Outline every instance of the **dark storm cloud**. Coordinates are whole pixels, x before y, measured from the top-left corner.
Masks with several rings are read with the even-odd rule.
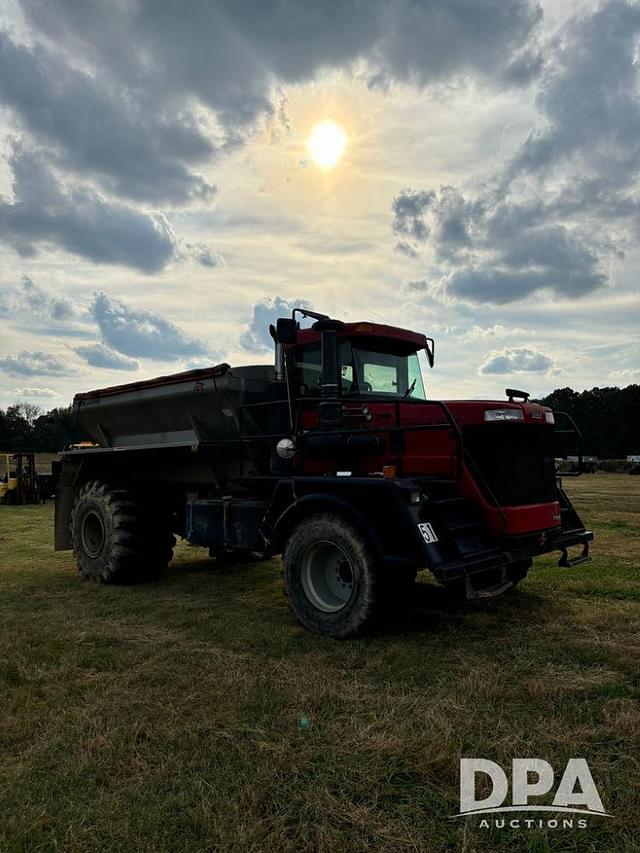
[[[415,81],[424,84],[468,70],[494,74],[508,67],[542,17],[539,5],[528,0],[363,0],[249,0],[240,4],[235,0],[179,0],[118,2],[117,14],[109,13],[108,4],[93,0],[79,4],[73,0],[22,0],[21,4],[32,25],[81,54],[85,60],[98,60],[121,77],[132,78],[172,93],[192,92],[217,111],[243,120],[270,106],[272,79],[297,83],[311,77],[319,68],[344,66],[362,57],[394,79]]]
[[[472,261],[453,271],[447,279],[448,290],[453,295],[472,302],[508,303],[523,298],[538,290],[547,289],[562,297],[580,297],[606,284],[606,276],[599,270],[597,254],[588,248],[583,238],[561,225],[556,224],[520,230],[514,224],[497,235],[492,228],[492,221],[489,217],[480,219],[476,224],[478,230],[475,246],[482,250],[476,255],[485,258],[478,264]],[[441,257],[445,252],[439,247]]]
[[[25,377],[41,375],[58,376],[69,375],[73,372],[67,363],[58,357],[41,351],[22,351],[16,355],[0,358],[0,370],[14,376]]]
[[[274,346],[274,342],[269,332],[269,324],[275,325],[278,317],[290,317],[292,310],[296,307],[313,310],[313,306],[306,300],[292,300],[288,301],[277,296],[273,298],[266,298],[254,305],[251,319],[240,339],[241,345],[246,349],[253,352],[264,352],[271,351]]]
[[[13,173],[13,200],[0,199],[0,238],[24,256],[33,256],[40,247],[55,246],[94,262],[127,265],[147,273],[158,272],[175,257],[179,249],[171,228],[164,217],[148,215],[129,206],[109,201],[89,187],[83,186],[66,187],[61,184],[40,156],[16,143],[9,162]]]
[[[94,367],[117,370],[133,371],[139,369],[139,363],[134,359],[132,359],[102,344],[98,343],[84,346],[77,347],[73,350],[90,365]]]
[[[21,119],[25,128],[35,135],[41,143],[54,145],[66,165],[75,171],[99,178],[110,191],[134,200],[184,202],[193,197],[211,198],[215,190],[189,171],[189,165],[209,158],[214,152],[213,145],[192,113],[176,106],[173,115],[142,98],[129,97],[101,74],[91,74],[75,69],[60,54],[37,42],[31,47],[15,44],[7,33],[0,32],[0,100],[12,108]]]
[[[440,265],[441,279],[450,295],[466,301],[504,303],[520,300],[542,289],[562,298],[578,298],[606,285],[609,261],[620,259],[640,234],[639,170],[640,166],[640,107],[637,54],[640,31],[640,6],[621,0],[610,0],[591,14],[569,22],[548,47],[536,102],[540,115],[538,125],[507,164],[476,194],[449,187],[441,188],[422,209],[424,242]],[[409,197],[427,198],[431,190],[403,191]]]
[[[553,363],[550,358],[542,353],[525,348],[513,348],[489,353],[478,370],[482,374],[501,374],[535,372],[542,372],[551,368]]]
[[[143,357],[158,360],[168,361],[195,356],[208,355],[208,350],[204,343],[187,335],[174,324],[154,312],[132,309],[103,292],[96,294],[90,308],[90,314],[98,325],[104,344],[120,353],[130,357]]]

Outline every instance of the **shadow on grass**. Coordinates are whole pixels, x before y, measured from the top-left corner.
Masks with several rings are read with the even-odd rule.
[[[416,583],[407,606],[398,608],[388,616],[380,630],[382,634],[392,634],[430,633],[454,628],[458,629],[474,625],[480,617],[482,621],[482,630],[492,637],[507,634],[523,621],[529,622],[544,613],[545,620],[549,619],[550,611],[558,609],[556,604],[538,594],[518,589],[497,598],[477,601],[466,601],[455,598],[444,588],[433,584]]]
[[[407,598],[388,607],[387,611],[373,633],[378,636],[427,635],[451,632],[485,632],[488,639],[494,640],[519,630],[519,626],[556,619],[560,622],[567,616],[562,602],[521,586],[497,598],[470,602],[454,598],[449,591],[434,582],[418,582],[413,585]],[[179,595],[181,585],[185,584],[185,595],[196,593],[202,581],[202,595],[211,595],[217,581],[219,588],[215,596],[218,602],[226,601],[232,611],[247,611],[246,595],[250,590],[255,594],[254,605],[263,605],[268,608],[281,603],[280,566],[278,559],[256,562],[229,563],[194,554],[194,559],[179,559],[172,564],[168,574],[158,584],[172,588],[172,592]],[[271,615],[271,622],[283,620],[287,623],[280,626],[285,630],[296,624],[286,610],[278,608]],[[208,575],[212,583],[205,582]],[[279,592],[273,591],[276,584]]]
[[[275,558],[260,559],[255,556],[247,557],[241,554],[230,553],[221,557],[209,557],[205,549],[197,547],[187,549],[186,555],[184,551],[171,564],[169,573],[178,575],[197,574],[203,574],[228,575],[241,573],[247,570],[252,570]]]

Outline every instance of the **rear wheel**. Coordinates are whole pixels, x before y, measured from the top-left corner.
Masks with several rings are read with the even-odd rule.
[[[168,521],[161,509],[155,508],[140,499],[132,491],[117,489],[100,481],[91,481],[81,489],[72,511],[71,528],[72,542],[79,570],[86,579],[105,584],[129,583],[154,579],[164,572],[172,558],[175,539],[168,530]]]
[[[286,545],[283,560],[284,586],[291,609],[301,623],[310,630],[338,638],[354,636],[368,629],[379,615],[381,595],[380,571],[365,539],[354,527],[340,517],[329,514],[318,514],[304,520],[295,528]]]

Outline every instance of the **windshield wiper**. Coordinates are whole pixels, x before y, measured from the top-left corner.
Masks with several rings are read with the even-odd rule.
[[[402,398],[403,400],[410,396],[412,393],[416,385],[417,380],[415,377],[411,384],[407,389],[404,394]]]

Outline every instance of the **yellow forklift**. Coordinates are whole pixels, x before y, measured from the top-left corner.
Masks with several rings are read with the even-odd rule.
[[[4,455],[5,471],[0,477],[0,502],[12,505],[36,504],[40,503],[40,492],[38,475],[35,460],[35,453],[30,450]]]

